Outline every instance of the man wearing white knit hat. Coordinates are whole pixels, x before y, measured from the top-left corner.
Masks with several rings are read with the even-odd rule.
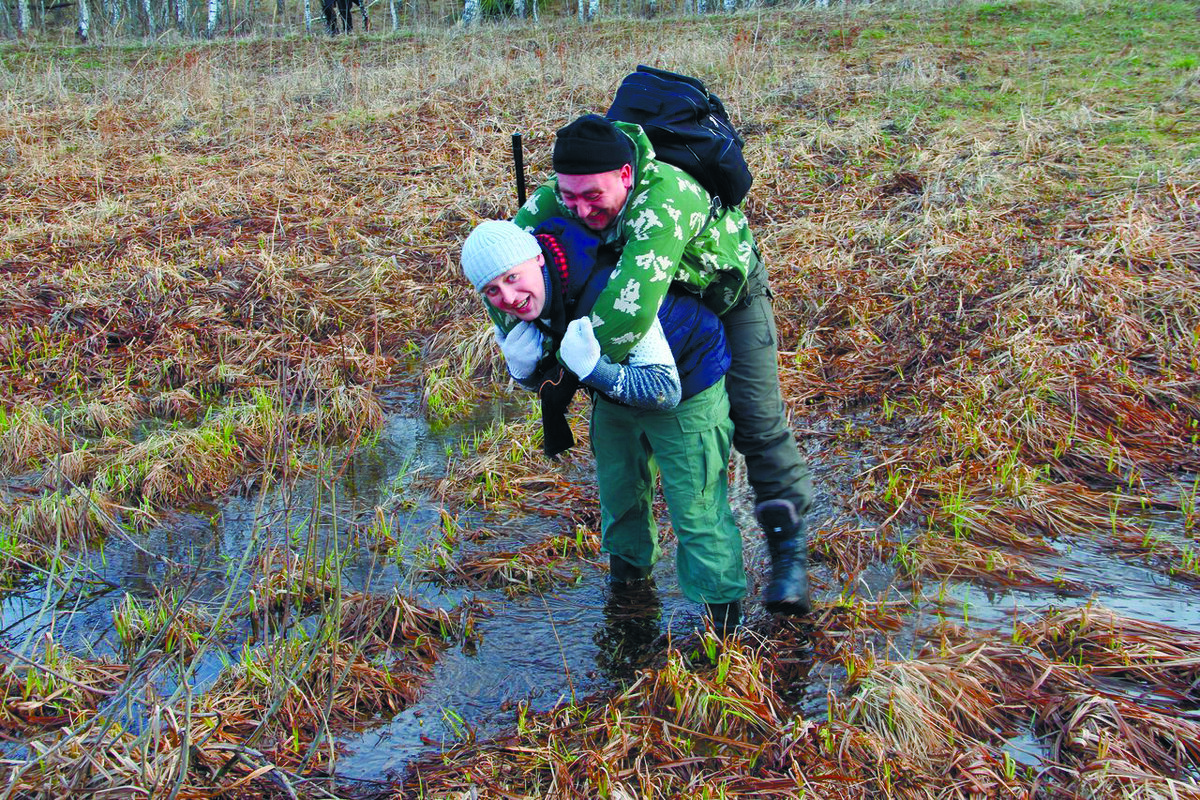
[[[727,468],[732,432],[723,377],[730,360],[721,321],[692,295],[669,294],[647,333],[619,364],[601,355],[590,306],[608,281],[615,258],[590,231],[572,220],[548,220],[534,235],[509,222],[487,221],[476,227],[462,246],[463,272],[490,308],[518,319],[506,334],[498,325],[495,333],[513,377],[532,390],[581,384],[594,396],[590,441],[595,457],[601,507],[603,549],[609,553],[614,587],[646,580],[661,554],[651,501],[659,472],[678,544],[677,570],[680,587],[687,598],[704,604],[717,632],[723,635],[738,625],[746,583],[739,533],[729,505]],[[550,413],[543,401],[544,426]]]

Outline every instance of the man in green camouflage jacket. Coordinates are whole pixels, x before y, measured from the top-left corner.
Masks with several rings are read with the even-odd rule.
[[[744,214],[739,208],[723,208],[685,171],[655,159],[653,147],[639,125],[610,121],[589,113],[557,131],[553,160],[555,177],[534,192],[512,221],[530,230],[551,216],[575,216],[620,251],[620,261],[593,307],[591,322],[603,354],[618,363],[650,328],[669,285],[674,281],[697,293],[723,320],[733,358],[726,380],[734,426],[734,444],[746,459],[748,477],[756,496],[756,516],[765,532],[772,563],[772,577],[762,599],[770,611],[806,615],[810,610],[804,514],[811,503],[811,477],[788,426],[778,380],[777,337],[766,271]],[[516,319],[497,312],[492,319],[506,331]]]

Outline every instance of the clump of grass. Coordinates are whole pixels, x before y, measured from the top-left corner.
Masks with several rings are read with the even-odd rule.
[[[1086,594],[1086,587],[1082,584],[1039,568],[1019,554],[980,547],[968,541],[925,533],[898,549],[897,562],[901,572],[914,579],[920,577],[948,580],[967,580],[987,586],[1002,588],[1018,587],[1036,589],[1046,589],[1063,594]]]
[[[1095,674],[1116,676],[1141,682],[1150,687],[1166,687],[1189,696],[1200,698],[1200,637],[1193,631],[1120,615],[1108,609],[1091,605],[1045,615],[1036,621],[1018,624],[1019,634],[1025,643],[1051,657],[1085,666]]]
[[[6,472],[27,470],[52,455],[63,452],[69,447],[68,441],[46,416],[42,410],[30,404],[23,404],[10,408],[0,407],[0,470]]]
[[[774,750],[783,706],[764,679],[770,667],[750,649],[731,645],[709,667],[694,669],[679,650],[671,650],[662,669],[645,671],[627,690],[608,700],[564,704],[545,714],[534,714],[522,705],[513,731],[489,743],[449,749],[437,763],[424,763],[417,774],[427,791],[443,794],[468,791],[472,785],[502,787],[511,792],[582,797],[600,793],[639,796],[649,792],[670,794],[689,788],[725,786],[731,796],[744,796],[737,790],[743,780],[752,786],[762,775],[750,778],[746,768]]]
[[[892,743],[897,751],[905,753],[912,759],[940,760],[953,749],[954,739],[964,737],[989,739],[1006,725],[999,693],[989,689],[975,676],[955,669],[950,663],[915,661],[877,662],[861,673],[855,673],[847,687],[851,692],[844,718],[848,722]]]
[[[439,499],[449,506],[470,505],[491,511],[537,513],[559,517],[567,524],[587,524],[596,513],[595,488],[587,484],[580,486],[578,475],[587,453],[587,427],[576,410],[568,416],[576,438],[576,447],[559,456],[557,464],[553,464],[542,456],[540,411],[535,410],[536,401],[530,400],[524,415],[502,423],[497,421],[463,439],[457,451],[451,452],[445,475],[438,479],[433,489]]]
[[[598,533],[579,527],[575,536],[552,536],[541,539],[516,551],[493,551],[460,557],[449,563],[439,573],[449,573],[454,581],[481,588],[501,588],[511,595],[546,589],[554,585],[570,582],[578,577],[578,559],[595,559],[600,551],[600,542]]]
[[[1080,788],[1094,796],[1130,796],[1127,792],[1183,791],[1185,796],[1194,792],[1193,777],[1200,764],[1200,724],[1171,712],[1165,713],[1107,693],[1064,693],[1038,712],[1037,727],[1050,733],[1052,757],[1060,763],[1071,765],[1079,774]]]
[[[78,487],[64,492],[52,492],[25,503],[15,504],[10,507],[11,530],[25,542],[44,548],[56,545],[79,547],[109,531],[116,525],[116,516],[125,510],[103,493]]]
[[[369,652],[384,647],[421,649],[473,637],[477,617],[486,612],[482,606],[472,603],[460,606],[451,611],[443,609],[429,609],[393,590],[391,595],[386,596],[351,593],[342,598],[341,608],[340,636],[342,640],[363,643]],[[432,664],[434,653],[426,649],[426,659]]]
[[[289,427],[299,441],[330,444],[349,438],[377,432],[383,425],[384,413],[377,397],[369,388],[361,386],[339,386],[331,390],[319,392],[314,409],[297,414],[288,421]]]
[[[239,657],[225,669],[199,703],[201,712],[219,714],[222,722],[214,737],[231,743],[262,739],[273,762],[283,766],[298,764],[316,737],[327,735],[327,726],[349,723],[403,709],[416,698],[418,684],[425,679],[425,666],[418,661],[407,662],[408,671],[365,656],[353,643],[292,637],[278,640],[260,649],[244,648]],[[317,753],[320,763],[332,762],[333,752]],[[260,722],[258,709],[274,709],[274,713]]]
[[[2,725],[10,730],[23,731],[41,731],[75,724],[113,695],[129,668],[122,665],[99,661],[86,661],[70,654],[50,637],[46,635],[36,659],[18,658],[5,662],[0,673],[0,686],[3,692]]]
[[[134,657],[148,644],[152,642],[167,655],[178,655],[188,659],[198,653],[206,640],[229,628],[229,619],[217,620],[198,604],[186,602],[169,592],[141,601],[128,592],[112,611],[114,627],[121,645],[130,657]]]
[[[307,558],[287,547],[273,547],[264,549],[257,559],[258,578],[248,591],[252,620],[259,620],[260,615],[273,620],[283,616],[290,616],[293,611],[301,613],[311,612],[323,602],[335,596],[339,589],[339,577],[336,573],[332,554],[321,560]]]

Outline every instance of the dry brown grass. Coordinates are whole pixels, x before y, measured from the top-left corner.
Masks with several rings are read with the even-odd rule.
[[[1113,695],[1101,678],[1161,686],[1195,703],[1195,633],[1087,611],[1018,621],[1010,632],[907,630],[922,581],[963,579],[993,587],[1072,589],[1034,566],[1077,537],[1188,580],[1199,574],[1184,543],[1150,540],[1145,514],[1188,515],[1158,489],[1199,468],[1200,278],[1193,84],[1157,63],[1152,47],[1186,35],[1139,16],[1140,33],[1023,39],[1048,5],[764,12],[721,18],[423,32],[405,40],[257,41],[65,55],[25,46],[6,49],[0,101],[0,378],[6,418],[0,429],[4,537],[0,574],[13,580],[127,524],[145,525],[176,507],[302,474],[305,448],[359,443],[382,426],[381,388],[414,387],[437,424],[464,419],[495,398],[503,401],[428,488],[452,520],[465,505],[500,514],[537,511],[595,530],[583,411],[573,421],[580,444],[559,466],[543,461],[534,402],[511,392],[477,299],[457,273],[457,245],[477,221],[514,212],[507,136],[523,130],[531,182],[547,176],[553,131],[578,113],[604,109],[619,78],[639,60],[706,77],[746,132],[756,182],[746,208],[774,277],[785,399],[797,430],[822,429],[829,452],[852,451],[864,466],[813,532],[834,576],[807,625],[772,620],[760,647],[736,643],[711,663],[677,648],[625,692],[529,716],[508,735],[417,764],[414,780],[455,793],[548,795],[810,797],[1195,796],[1195,726],[1147,699]],[[327,730],[408,704],[443,644],[470,631],[470,613],[424,610],[408,597],[340,595],[334,564],[274,550],[254,574],[261,642],[202,699],[151,702],[152,733],[136,736],[111,725],[74,683],[25,696],[20,663],[9,663],[9,721],[42,755],[7,773],[16,793],[56,786],[91,791],[284,796],[301,786],[289,770],[332,763]],[[491,552],[446,565],[459,579],[526,586],[593,553]],[[1039,786],[1004,760],[1001,734],[1031,725],[1046,751]],[[858,597],[859,577],[890,562],[915,584],[912,602]],[[271,608],[339,613],[336,636],[299,644]],[[816,678],[832,693],[827,720],[800,719],[782,699]],[[75,682],[113,688],[98,663],[71,665]],[[1086,9],[1119,28],[1136,9],[1104,2]],[[844,412],[870,416],[867,424],[821,427]],[[900,659],[892,642],[933,643]],[[1121,73],[1128,56],[1154,80]]]

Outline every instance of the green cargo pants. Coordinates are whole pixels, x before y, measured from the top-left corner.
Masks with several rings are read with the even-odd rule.
[[[748,278],[746,293],[741,302],[722,316],[732,360],[726,378],[732,418],[735,426],[733,444],[745,458],[748,478],[758,503],[773,499],[789,499],[802,516],[810,507],[813,489],[810,470],[798,447],[788,423],[780,389],[777,333],[766,269],[761,259],[756,257],[756,263]]]
[[[687,599],[700,603],[727,603],[741,600],[747,592],[740,532],[735,524],[728,498],[728,464],[733,426],[730,420],[728,399],[723,380],[667,411],[640,410],[617,404],[596,396],[591,419],[591,446],[595,456],[601,507],[603,550],[638,566],[653,566],[661,554],[652,506],[656,475],[661,474],[663,492],[677,540],[677,571],[680,588]]]

